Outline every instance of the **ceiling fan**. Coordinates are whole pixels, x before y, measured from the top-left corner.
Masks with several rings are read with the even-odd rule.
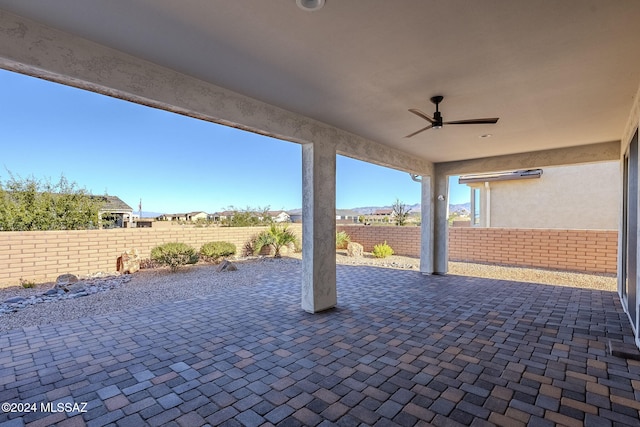
[[[417,134],[429,129],[440,129],[445,124],[449,125],[458,124],[495,124],[500,118],[491,118],[475,119],[451,121],[444,122],[438,107],[439,103],[443,100],[444,96],[434,96],[429,99],[436,105],[436,110],[433,119],[418,109],[409,109],[410,112],[426,120],[432,124],[406,136],[405,138],[409,138],[414,136]]]

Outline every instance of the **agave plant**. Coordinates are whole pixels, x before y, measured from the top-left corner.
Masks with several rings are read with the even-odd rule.
[[[344,231],[340,231],[336,233],[336,249],[346,249],[351,240],[349,235]]]
[[[295,243],[298,237],[286,226],[281,226],[276,224],[272,224],[269,229],[264,231],[257,236],[253,247],[254,253],[259,254],[263,247],[270,246],[274,249],[274,258],[281,258],[280,252],[281,248],[291,243]]]

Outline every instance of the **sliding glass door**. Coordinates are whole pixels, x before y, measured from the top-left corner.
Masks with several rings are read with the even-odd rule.
[[[623,245],[622,258],[622,270],[621,274],[622,284],[622,297],[630,317],[633,327],[636,328],[637,324],[637,290],[638,218],[638,132],[637,130],[624,158],[623,185],[623,208],[622,241]]]

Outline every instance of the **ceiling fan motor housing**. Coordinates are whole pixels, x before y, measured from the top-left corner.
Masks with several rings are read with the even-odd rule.
[[[434,114],[433,121],[434,119],[433,127],[434,129],[438,129],[442,128],[443,124],[443,120],[440,112],[438,111],[437,110]]]

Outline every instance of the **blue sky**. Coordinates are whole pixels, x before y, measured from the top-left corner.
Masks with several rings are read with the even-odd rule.
[[[95,194],[116,195],[137,210],[140,198],[145,211],[168,213],[201,210],[212,213],[233,205],[240,208],[269,206],[273,209],[293,209],[301,207],[301,147],[296,144],[241,131],[10,72],[0,69],[0,92],[2,96],[0,107],[0,180],[5,181],[9,171],[15,175],[56,181],[62,176]],[[398,198],[406,204],[420,203],[420,185],[410,179],[407,173],[340,156],[337,161],[337,208],[390,205]],[[450,203],[462,203],[469,200],[468,187],[455,185],[452,189]]]

